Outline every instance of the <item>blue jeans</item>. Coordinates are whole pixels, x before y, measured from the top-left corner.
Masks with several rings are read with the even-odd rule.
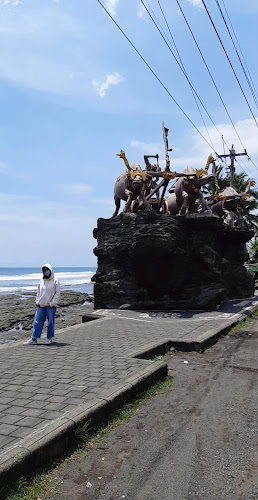
[[[41,337],[42,330],[45,322],[46,318],[48,319],[47,338],[50,338],[49,339],[54,337],[54,327],[55,317],[56,307],[37,307],[36,313],[35,314],[32,334],[32,338],[36,339]]]

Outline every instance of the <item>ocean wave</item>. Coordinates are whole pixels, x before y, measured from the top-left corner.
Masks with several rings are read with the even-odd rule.
[[[33,274],[15,275],[0,275],[0,284],[1,282],[2,281],[29,281],[31,280],[38,281],[42,278],[42,273],[31,273]],[[83,272],[55,272],[55,277],[60,280],[67,279],[77,278],[90,280],[94,273],[93,271],[85,271]]]
[[[33,280],[38,280],[41,278],[42,274],[43,273],[35,273],[33,274],[15,275],[0,275],[0,282],[3,281],[16,281]]]
[[[93,285],[90,280],[89,282],[82,281],[78,282],[79,281],[75,282],[60,283],[61,287],[61,291],[65,289],[70,289],[75,291],[79,291],[83,293],[92,293]],[[20,285],[22,286],[5,287],[1,287],[0,285],[0,294],[20,294],[26,292],[36,293],[37,289],[37,285],[25,286]],[[85,291],[85,286],[87,287]]]
[[[37,286],[20,286],[15,287],[15,286],[13,287],[0,287],[0,293],[9,293],[24,292],[28,292],[26,291],[32,292],[36,292],[37,288]]]

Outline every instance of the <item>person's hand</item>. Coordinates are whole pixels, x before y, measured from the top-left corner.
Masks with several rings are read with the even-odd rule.
[[[53,307],[49,304],[45,307],[51,308]]]
[[[40,307],[39,304],[36,304],[36,307]]]

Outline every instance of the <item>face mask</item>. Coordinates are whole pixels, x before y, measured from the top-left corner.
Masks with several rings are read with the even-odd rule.
[[[45,277],[49,277],[51,275],[51,271],[49,270],[44,271],[43,273]]]

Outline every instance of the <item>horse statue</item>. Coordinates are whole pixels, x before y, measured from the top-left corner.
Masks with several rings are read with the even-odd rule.
[[[201,211],[205,211],[209,208],[200,189],[201,187],[215,179],[215,172],[208,174],[208,168],[211,163],[215,164],[214,158],[210,155],[208,158],[205,169],[195,170],[191,167],[186,167],[183,172],[183,176],[179,177],[172,189],[169,190],[170,194],[165,199],[167,213],[174,215],[178,214],[182,215],[187,213],[194,213],[198,211],[198,207],[201,206]]]
[[[136,163],[129,164],[125,155],[124,151],[120,150],[122,151],[116,155],[123,159],[125,163],[127,168],[125,173],[120,175],[117,180],[114,187],[114,198],[116,209],[112,217],[117,216],[120,208],[121,199],[126,202],[123,212],[129,212],[131,205],[132,201],[138,198],[141,200],[146,211],[151,210],[150,206],[144,195],[145,183],[147,180],[147,176],[146,172],[141,170],[140,165]]]

